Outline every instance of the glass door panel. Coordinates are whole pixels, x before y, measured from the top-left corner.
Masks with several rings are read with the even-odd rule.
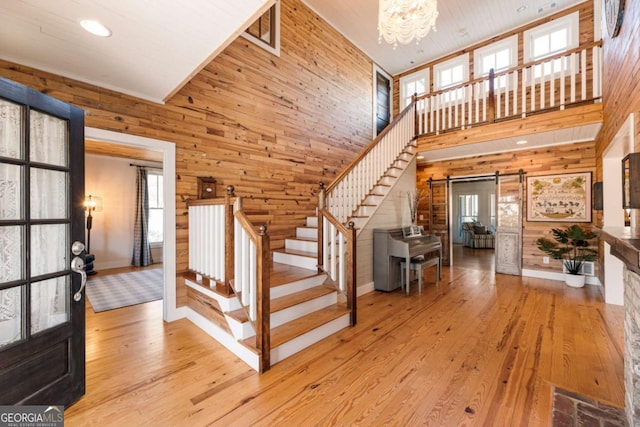
[[[0,157],[5,157],[15,159],[23,159],[23,153],[21,141],[22,129],[22,116],[23,106],[1,99],[0,98]]]
[[[71,244],[67,237],[68,229],[67,224],[46,224],[44,225],[35,225],[31,227],[31,277],[35,277],[47,274],[62,272],[68,269],[70,261],[67,256],[68,250]]]
[[[22,286],[17,286],[0,290],[0,349],[4,346],[22,340],[22,327],[23,323],[22,310]]]
[[[69,306],[70,300],[69,296],[70,292],[68,279],[67,275],[34,283],[31,284],[31,335],[63,323],[69,320]]]
[[[32,167],[30,173],[30,199],[31,219],[63,219],[67,217],[68,205],[67,189],[68,185],[68,173],[60,171]]]
[[[68,145],[67,140],[68,136],[67,121],[47,114],[32,110],[30,116],[30,161],[35,162],[46,163],[51,165],[64,166],[68,166]]]

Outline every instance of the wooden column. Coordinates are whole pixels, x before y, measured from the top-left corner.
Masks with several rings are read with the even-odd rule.
[[[269,238],[266,225],[260,225],[259,230],[257,244],[257,292],[256,299],[257,303],[256,314],[256,347],[260,353],[259,368],[260,373],[265,372],[270,368],[270,255]]]

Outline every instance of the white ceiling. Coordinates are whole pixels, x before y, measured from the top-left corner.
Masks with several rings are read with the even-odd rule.
[[[65,76],[156,102],[161,102],[220,50],[236,37],[272,0],[245,0],[239,1],[215,0],[0,0],[0,58]],[[113,36],[106,38],[96,37],[84,31],[79,25],[79,20],[88,18],[99,20],[113,31]]]
[[[379,44],[377,27],[378,13],[378,0],[302,0],[312,9],[332,25],[369,56],[381,67],[392,75],[396,74],[485,40],[533,21],[580,3],[585,0],[439,0],[438,5],[439,14],[436,23],[436,32],[432,31],[417,44],[400,45],[394,50],[393,46],[383,42]],[[520,6],[527,7],[521,12],[516,12]]]

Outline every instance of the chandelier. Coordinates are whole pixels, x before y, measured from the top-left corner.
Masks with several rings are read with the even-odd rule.
[[[437,5],[437,0],[379,0],[379,20],[378,24],[379,36],[379,41],[381,44],[383,38],[387,43],[393,44],[394,50],[399,43],[404,44],[410,43],[414,38],[417,42],[428,34],[432,27],[436,31],[435,25],[438,14]]]

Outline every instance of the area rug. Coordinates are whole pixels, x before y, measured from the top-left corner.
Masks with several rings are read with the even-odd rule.
[[[92,277],[88,279],[86,287],[86,294],[95,313],[138,304],[162,299],[163,295],[163,272],[162,268],[155,268],[134,272],[130,272],[113,275]]]

